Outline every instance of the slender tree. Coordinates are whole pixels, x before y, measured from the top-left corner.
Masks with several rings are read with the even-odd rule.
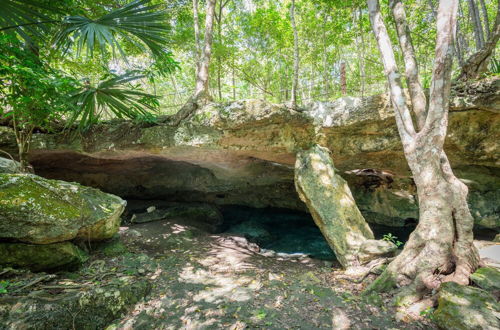
[[[196,69],[195,76],[197,77],[199,73],[199,69],[200,61],[202,53],[201,39],[200,32],[199,21],[198,4],[198,0],[193,0],[193,19],[194,27],[195,43],[196,65]]]
[[[293,75],[292,86],[291,97],[291,101],[292,107],[296,107],[297,101],[298,80],[299,68],[299,54],[298,37],[298,33],[295,20],[295,0],[292,0],[290,11],[290,17],[293,31],[294,41],[294,58]]]
[[[416,184],[419,203],[419,224],[410,237],[403,250],[388,266],[381,276],[369,287],[368,291],[385,291],[397,286],[404,287],[400,293],[399,301],[402,306],[408,306],[422,299],[424,295],[439,287],[442,282],[453,281],[462,284],[468,284],[470,274],[477,268],[479,260],[478,253],[473,244],[473,219],[467,205],[467,187],[454,175],[443,147],[447,129],[451,80],[453,35],[456,30],[458,0],[440,0],[437,16],[437,37],[435,49],[435,59],[430,90],[429,104],[426,110],[414,108],[414,115],[419,123],[415,129],[410,111],[407,105],[391,42],[380,12],[379,0],[368,0],[370,19],[377,42],[388,81],[397,125],[406,158]],[[409,40],[406,35],[408,30],[403,28],[406,20],[400,2],[392,1],[396,16],[398,33],[406,67],[406,77],[409,82],[418,82],[418,72],[411,47],[404,46]],[[408,85],[413,106],[420,104],[421,87],[418,83]]]
[[[478,7],[474,0],[468,0],[469,8],[469,14],[471,18],[473,24],[473,28],[476,44],[476,48],[477,50],[481,49],[484,45],[484,36],[481,21]]]
[[[185,119],[195,112],[200,105],[210,100],[209,85],[209,67],[212,53],[213,33],[216,0],[206,0],[206,10],[205,29],[203,47],[202,53],[197,72],[195,89],[194,93],[190,98],[173,117],[170,122],[174,126],[178,126],[183,119]]]

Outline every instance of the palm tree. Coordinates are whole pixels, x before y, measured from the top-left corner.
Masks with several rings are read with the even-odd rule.
[[[151,0],[135,0],[119,8],[111,10],[101,17],[89,17],[82,15],[70,16],[52,5],[46,5],[34,0],[0,0],[0,32],[15,35],[25,43],[28,52],[30,50],[38,56],[38,46],[41,44],[69,56],[93,56],[96,50],[104,54],[111,50],[114,58],[118,53],[126,62],[126,55],[122,43],[130,44],[145,52],[149,52],[156,62],[161,63],[158,67],[169,73],[177,64],[165,48],[168,32],[167,13],[159,8],[159,5],[151,5]],[[119,76],[114,76],[99,83],[94,87],[87,83],[70,98],[74,103],[72,107],[73,111],[68,120],[69,126],[78,121],[78,127],[82,128],[94,123],[104,114],[110,114],[120,118],[135,118],[144,116],[158,105],[155,96],[141,91],[134,87],[131,82],[145,77],[135,71]],[[33,124],[14,123],[22,142],[18,143],[20,163],[27,164],[25,159],[33,129]],[[48,36],[49,32],[55,29],[57,33],[53,37]]]

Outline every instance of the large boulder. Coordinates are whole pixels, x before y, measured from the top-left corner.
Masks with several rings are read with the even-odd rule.
[[[441,285],[438,295],[438,307],[434,313],[433,317],[437,325],[444,329],[468,330],[471,329],[485,329],[491,330],[500,328],[500,322],[497,316],[500,311],[500,307],[495,298],[489,293],[480,289],[468,286],[462,286],[452,282],[448,282]]]
[[[119,197],[102,192],[96,189],[82,186],[78,184],[55,180],[49,180],[32,174],[0,174],[0,240],[5,240],[36,244],[47,244],[66,241],[74,239],[83,239],[89,241],[106,239],[112,237],[118,230],[120,222],[120,216],[124,209],[126,202]]]
[[[6,267],[27,268],[33,271],[52,270],[56,270],[59,268],[70,268],[74,266],[78,266],[88,259],[87,255],[75,245],[70,242],[64,242],[40,245],[20,243],[0,242],[0,254],[2,257],[0,261],[0,265]]]
[[[309,149],[298,153],[295,171],[295,180],[296,188],[300,198],[304,201],[318,226],[341,264],[346,268],[359,265],[372,259],[393,253],[397,249],[394,244],[384,241],[374,241],[374,236],[368,224],[357,207],[347,183],[337,172],[331,159],[329,149],[316,145]]]

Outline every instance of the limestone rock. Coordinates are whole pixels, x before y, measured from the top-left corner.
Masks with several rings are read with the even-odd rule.
[[[137,213],[132,216],[131,222],[136,223],[142,223],[161,220],[170,220],[174,219],[179,223],[190,225],[211,233],[215,233],[220,231],[223,224],[223,217],[219,210],[213,205],[202,203],[176,203],[167,208],[148,208],[145,213]]]
[[[300,198],[305,202],[316,223],[340,262],[345,268],[359,265],[358,253],[361,247],[373,253],[366,253],[365,258],[369,255],[373,257],[377,249],[369,249],[368,245],[374,241],[373,233],[357,207],[346,181],[337,173],[330,156],[329,149],[316,145],[309,149],[298,153],[295,171],[295,180],[296,188]],[[381,242],[379,248],[383,255],[395,251],[396,247],[387,242]]]
[[[0,323],[10,329],[104,329],[112,322],[126,311],[128,306],[134,305],[151,291],[151,285],[146,279],[138,280],[128,277],[120,277],[113,280],[113,284],[100,286],[96,285],[88,290],[80,290],[53,295],[48,293],[44,293],[37,295],[30,295],[22,297],[0,297]]]
[[[49,180],[32,174],[0,174],[0,239],[37,244],[47,244],[75,239],[94,240],[100,240],[112,237],[118,230],[120,222],[120,216],[124,209],[126,202],[116,196],[104,193],[96,189],[82,186],[78,184],[54,180]]]
[[[6,158],[0,157],[0,173],[18,173],[20,168],[20,163],[17,162]]]
[[[462,330],[475,329],[499,329],[500,323],[497,316],[500,311],[500,307],[493,296],[489,293],[480,289],[468,286],[461,286],[453,282],[442,283],[438,296],[438,307],[433,315],[435,321],[438,326],[444,329],[453,329]]]
[[[500,291],[500,270],[490,267],[483,267],[475,271],[470,277],[473,282],[481,288],[490,292],[495,292]]]
[[[54,270],[62,267],[69,268],[80,265],[87,259],[87,255],[75,245],[69,242],[65,242],[39,245],[20,243],[16,243],[0,242],[0,266],[4,267],[27,268],[33,271]]]

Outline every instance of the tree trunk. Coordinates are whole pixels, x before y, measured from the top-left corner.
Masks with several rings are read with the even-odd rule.
[[[221,102],[222,98],[222,86],[221,82],[222,68],[222,59],[219,53],[217,56],[217,79],[218,97]],[[218,40],[219,44],[222,44],[222,17],[224,5],[220,0],[219,3],[219,9],[217,17],[216,15],[217,22]]]
[[[361,63],[360,61],[361,89],[361,97],[364,97],[365,89],[366,72],[365,71],[365,45],[363,28],[362,23],[362,10],[363,9],[359,8],[359,14],[358,21],[359,29],[361,45],[360,50],[359,48],[360,57]]]
[[[200,105],[200,103],[205,102],[210,99],[209,86],[208,84],[209,80],[209,66],[211,57],[213,37],[213,30],[216,0],[206,0],[206,14],[205,29],[203,53],[197,72],[196,83],[194,95],[189,98],[189,99],[173,117],[170,123],[174,126],[178,126],[180,122],[188,117],[197,110]]]
[[[198,4],[198,0],[193,0],[193,14],[194,30],[195,38],[196,60],[196,68],[195,77],[197,77],[199,72],[199,68],[201,56],[201,47],[200,32],[199,23]]]
[[[481,74],[487,71],[489,61],[496,47],[497,43],[500,38],[500,0],[497,6],[497,12],[495,22],[489,38],[484,47],[472,55],[470,57],[465,63],[462,67],[461,72],[457,78],[462,80],[475,79],[479,78]]]
[[[341,62],[340,65],[340,78],[341,92],[344,97],[347,93],[347,89],[346,72],[346,64],[345,62]]]
[[[486,5],[484,1],[485,0],[480,0],[481,7],[483,15],[484,22],[484,26],[486,33],[486,37],[489,38],[490,38],[490,26],[487,9]]]
[[[298,78],[299,70],[299,55],[298,38],[298,34],[296,25],[295,20],[295,0],[293,0],[290,9],[290,17],[293,31],[294,39],[294,59],[293,78],[292,82],[291,103],[292,107],[296,107],[297,103]]]
[[[417,121],[425,123],[417,133],[414,127],[412,117],[407,106],[389,36],[381,16],[378,0],[368,0],[370,18],[388,80],[398,129],[402,141],[404,153],[416,184],[419,203],[419,224],[411,235],[402,252],[389,265],[382,275],[369,287],[367,291],[385,291],[397,286],[404,286],[397,303],[403,308],[422,299],[424,295],[439,287],[440,283],[447,281],[454,281],[461,284],[468,284],[468,276],[477,268],[479,257],[473,243],[473,219],[467,206],[467,187],[454,176],[443,148],[447,127],[451,80],[453,35],[456,28],[456,19],[458,0],[446,0],[440,1],[436,23],[438,27],[435,58],[428,108],[426,113],[416,113]],[[406,19],[403,15],[399,19]]]
[[[484,36],[480,18],[479,11],[479,10],[474,0],[468,0],[470,16],[473,24],[473,29],[476,42],[476,50],[480,50],[484,45]]]

